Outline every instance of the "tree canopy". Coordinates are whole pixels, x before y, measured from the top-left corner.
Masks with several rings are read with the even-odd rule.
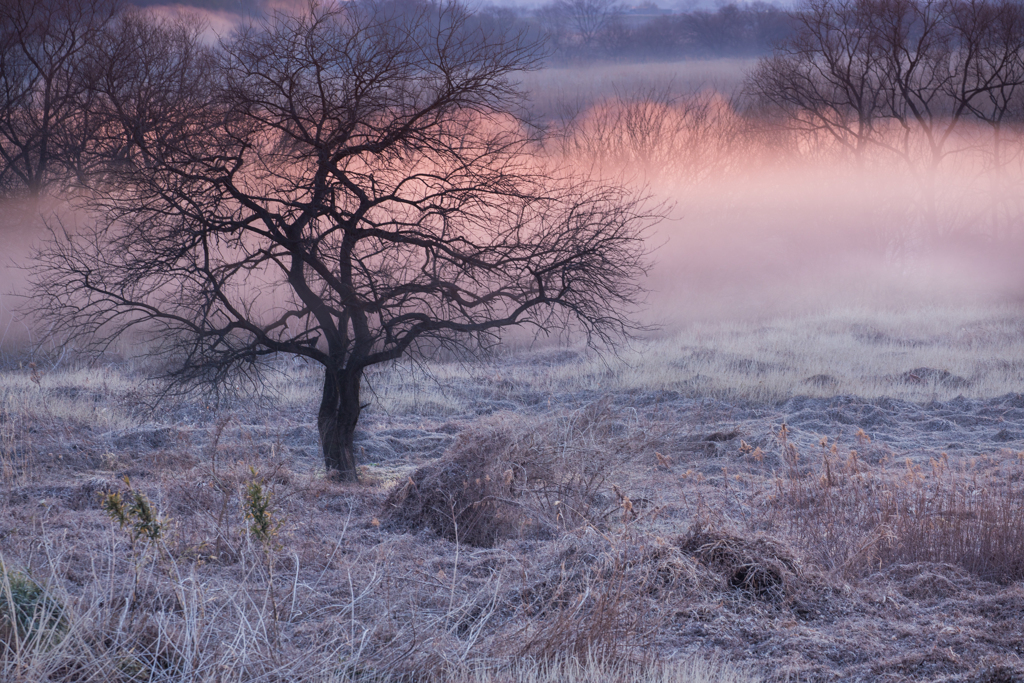
[[[104,31],[106,59],[92,64],[90,115],[102,122],[105,161],[77,202],[89,218],[86,228],[59,232],[39,253],[34,278],[40,311],[56,333],[87,340],[100,349],[131,328],[147,336],[151,352],[168,359],[169,377],[183,383],[215,383],[278,353],[301,356],[323,365],[325,382],[317,420],[327,469],[347,478],[357,477],[352,440],[361,409],[360,388],[365,368],[425,349],[487,342],[508,326],[531,326],[542,331],[575,326],[596,341],[629,331],[628,309],[638,302],[646,258],[643,231],[654,217],[641,197],[620,186],[590,180],[547,165],[517,114],[522,98],[515,74],[537,66],[541,47],[514,33],[484,28],[457,4],[315,3],[298,13],[278,13],[247,26],[214,47],[204,45],[196,29],[134,13],[123,14]]]

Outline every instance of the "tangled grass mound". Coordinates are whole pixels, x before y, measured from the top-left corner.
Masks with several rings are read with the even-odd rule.
[[[727,588],[741,591],[757,599],[779,602],[791,595],[799,574],[797,562],[790,552],[779,543],[763,537],[744,538],[697,524],[680,542],[680,547],[686,554],[696,558],[718,574]]]
[[[417,470],[389,494],[384,505],[383,520],[390,528],[411,531],[427,528],[449,540],[487,548],[506,538],[549,537],[558,529],[577,528],[583,525],[606,528],[608,517],[622,506],[621,496],[610,483],[626,461],[633,457],[636,440],[626,425],[612,417],[605,401],[542,422],[511,414],[497,414],[462,434],[443,457]]]
[[[539,559],[535,574],[538,578],[510,595],[507,603],[529,618],[515,646],[514,656],[548,660],[568,652],[580,657],[592,654],[618,659],[635,652],[629,648],[646,649],[670,621],[675,611],[696,597],[714,591],[717,581],[711,571],[667,541],[629,532],[609,535],[589,529],[554,542],[550,552]]]
[[[502,448],[500,429],[486,434],[460,440],[450,452],[437,461],[416,470],[405,483],[393,490],[385,501],[384,521],[390,528],[411,531],[428,528],[447,540],[481,547],[490,547],[500,540],[524,533],[528,520],[520,511],[511,478],[501,471],[498,463],[487,456],[488,452]]]

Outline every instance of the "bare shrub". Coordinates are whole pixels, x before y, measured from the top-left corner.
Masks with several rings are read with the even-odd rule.
[[[636,434],[612,413],[608,401],[600,401],[581,409],[538,421],[509,414],[496,415],[463,434],[444,457],[419,469],[389,495],[382,515],[391,526],[410,530],[428,527],[449,540],[488,547],[503,539],[529,534],[548,534],[559,528],[574,528],[585,524],[604,527],[610,514],[620,507],[608,483],[637,449]]]
[[[679,93],[672,85],[658,86],[642,83],[629,89],[617,87],[613,96],[589,106],[565,103],[561,107],[557,135],[560,152],[568,158],[609,168],[648,171],[691,181],[703,179],[716,172],[728,168],[745,148],[745,130],[749,125],[733,111],[733,103],[717,92],[707,90]]]

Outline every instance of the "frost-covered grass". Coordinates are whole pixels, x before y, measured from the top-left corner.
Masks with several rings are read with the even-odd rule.
[[[935,307],[895,310],[842,309],[825,312],[747,321],[693,323],[674,333],[635,342],[615,352],[538,350],[503,355],[480,363],[426,363],[419,366],[404,363],[372,375],[379,409],[395,412],[456,413],[465,408],[469,387],[487,385],[492,392],[529,390],[546,393],[649,391],[675,391],[687,396],[776,403],[794,396],[824,397],[848,394],[865,398],[889,397],[916,402],[943,401],[956,397],[989,398],[1020,392],[1024,384],[1024,317],[1015,305],[979,307]]]

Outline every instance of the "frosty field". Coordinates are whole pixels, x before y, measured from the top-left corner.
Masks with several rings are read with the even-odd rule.
[[[401,365],[373,374],[360,445],[362,484],[340,484],[324,479],[313,417],[319,379],[313,368],[282,362],[261,395],[161,397],[145,379],[145,368],[115,361],[79,368],[8,367],[1,376],[0,547],[4,566],[26,572],[51,596],[1,658],[6,680],[423,680],[448,676],[468,680],[933,680],[1010,681],[1022,675],[1024,547],[1024,399],[1021,395],[1021,319],[1010,304],[984,307],[870,312],[851,309],[742,323],[703,323],[641,341],[615,355],[555,347],[525,348],[485,359]],[[123,529],[100,504],[112,494],[150,501],[160,530],[154,537],[131,515]]]

